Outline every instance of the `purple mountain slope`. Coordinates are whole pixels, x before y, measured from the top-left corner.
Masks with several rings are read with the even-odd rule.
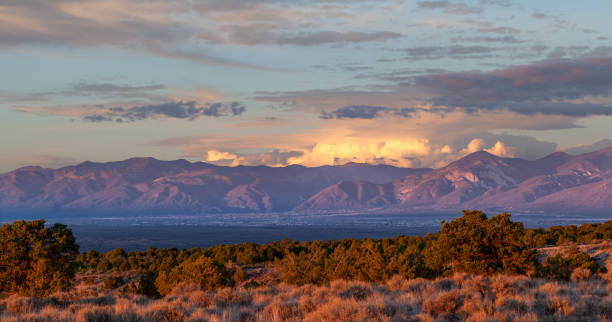
[[[97,212],[123,211],[144,212],[177,212],[200,213],[239,212],[270,212],[289,211],[327,187],[343,180],[354,180],[381,183],[386,183],[407,175],[426,173],[432,169],[414,169],[398,168],[386,165],[350,164],[339,166],[328,166],[309,168],[297,165],[282,167],[249,166],[229,167],[217,166],[201,162],[193,163],[184,160],[162,161],[151,158],[135,158],[124,161],[104,163],[87,162],[54,170],[37,167],[26,167],[0,175],[0,212],[21,210]]]
[[[162,161],[151,158],[136,158],[118,162],[101,163],[87,162],[54,170],[37,167],[26,167],[0,175],[0,212],[26,210],[57,211],[71,211],[83,213],[121,211],[125,212],[206,213],[247,212],[256,213],[293,211],[308,212],[335,211],[365,211],[369,210],[403,212],[444,211],[473,208],[531,212],[556,211],[604,212],[612,208],[612,147],[574,157],[561,152],[536,160],[497,157],[486,152],[476,152],[438,169],[408,169],[382,165],[352,164],[309,168],[297,165],[282,167],[249,166],[223,167],[200,162],[192,163],[184,160]]]
[[[342,181],[324,189],[295,208],[298,211],[335,209],[339,210],[346,209],[366,209],[387,208],[397,203],[392,184],[375,184],[363,181],[352,182],[348,181]]]
[[[485,152],[477,152],[451,163],[445,167],[421,174],[411,175],[392,181],[394,198],[386,197],[383,207],[392,210],[406,212],[445,211],[454,211],[472,208],[530,212],[563,211],[605,212],[612,208],[612,148],[607,148],[591,153],[575,156],[562,153],[554,153],[544,158],[532,161],[514,158],[501,158]],[[338,184],[319,193],[297,208],[302,210],[343,209],[350,207],[357,209],[372,209],[382,204],[372,205],[367,199],[357,203],[353,200],[361,200]],[[338,190],[343,190],[349,197],[340,198],[336,204],[329,202],[342,195]],[[353,202],[347,205],[346,200]]]

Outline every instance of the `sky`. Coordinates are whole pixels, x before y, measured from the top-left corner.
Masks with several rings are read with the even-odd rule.
[[[0,0],[0,173],[31,164],[54,168],[86,161],[113,161],[146,156],[165,160],[184,159],[225,165],[314,166],[362,162],[408,167],[440,167],[471,152],[484,150],[499,156],[535,159],[557,151],[579,154],[612,145],[612,3],[608,0],[569,1],[537,0],[410,1],[208,0],[198,1],[174,0]]]

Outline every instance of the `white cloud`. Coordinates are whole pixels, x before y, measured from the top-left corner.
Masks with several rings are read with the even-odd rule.
[[[485,151],[494,155],[501,157],[515,157],[517,154],[517,148],[508,146],[501,141],[497,141],[493,146],[487,147],[485,139],[479,138],[473,138],[468,144],[465,148],[460,151],[461,156],[480,151]]]
[[[213,162],[217,161],[232,160],[236,159],[238,156],[234,154],[227,152],[223,152],[216,150],[211,150],[207,151],[206,161]]]
[[[498,140],[494,146],[490,148],[485,150],[486,151],[492,154],[502,157],[515,157],[516,155],[516,147],[512,147],[506,146],[503,142],[499,141]]]

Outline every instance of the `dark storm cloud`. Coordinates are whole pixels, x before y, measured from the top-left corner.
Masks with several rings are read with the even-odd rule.
[[[489,109],[506,109],[522,114],[541,114],[573,116],[577,117],[591,115],[612,115],[612,106],[608,104],[589,102],[588,98],[604,98],[609,100],[612,95],[612,57],[588,58],[576,60],[562,60],[548,61],[485,73],[464,72],[417,76],[414,79],[417,86],[433,93],[432,103],[439,106],[460,107],[470,111]]]
[[[397,108],[381,106],[359,105],[353,105],[339,108],[331,112],[322,112],[319,117],[322,119],[372,119],[384,116],[385,115],[390,115],[398,117],[411,118],[415,113],[424,111],[437,113],[448,112],[449,108],[442,108],[444,109],[436,108],[427,109],[419,108]]]
[[[323,112],[319,118],[326,119],[339,118],[337,119],[350,118],[373,119],[389,109],[388,107],[377,106],[359,105],[354,105],[340,108],[330,113]]]
[[[109,121],[124,122],[133,122],[148,119],[171,118],[192,120],[201,116],[217,117],[228,116],[236,116],[240,115],[246,111],[246,107],[238,102],[233,102],[227,103],[221,102],[211,103],[200,107],[199,108],[193,100],[188,102],[174,102],[152,105],[136,106],[128,108],[116,107],[102,113],[88,115],[83,117],[83,121],[94,122],[105,122]]]
[[[474,113],[481,111],[508,111],[524,115],[552,115],[579,118],[592,115],[612,115],[612,57],[587,57],[578,59],[564,60],[549,60],[487,72],[434,72],[422,75],[414,75],[411,69],[378,74],[362,75],[358,77],[384,80],[388,82],[368,91],[358,88],[345,88],[284,92],[258,92],[255,100],[274,102],[286,102],[289,108],[309,109],[318,112],[321,119],[372,119],[384,116],[411,117],[416,113],[431,113],[442,114],[459,111]],[[407,106],[407,108],[388,107],[387,106]],[[334,105],[344,107],[334,109]],[[427,105],[427,108],[418,107]]]
[[[94,114],[92,115],[87,115],[82,118],[84,121],[89,122],[109,122],[114,120],[113,118],[103,115]]]

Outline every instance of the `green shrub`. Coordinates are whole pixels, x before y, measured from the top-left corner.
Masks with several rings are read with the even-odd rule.
[[[160,295],[155,285],[156,274],[153,272],[148,270],[140,273],[138,287],[136,290],[136,293],[153,297],[159,297]]]
[[[174,268],[168,273],[161,271],[156,278],[155,285],[158,292],[162,295],[167,295],[177,285],[181,283],[193,283],[199,285],[201,289],[210,290],[229,284],[230,280],[228,270],[221,264],[205,256],[198,256],[200,257],[190,258]]]
[[[234,271],[232,275],[232,277],[235,283],[239,283],[245,281],[246,279],[246,274],[243,269],[239,266],[236,266]]]
[[[607,269],[598,265],[596,261],[591,258],[588,254],[581,252],[578,248],[574,246],[570,250],[568,255],[564,257],[560,254],[547,258],[545,265],[538,267],[533,277],[550,279],[551,280],[556,280],[569,281],[573,272],[579,268],[589,270],[593,274],[607,272]]]
[[[79,247],[76,243],[72,231],[62,224],[55,224],[50,227],[45,227],[45,220],[28,221],[20,220],[12,223],[3,225],[0,229],[0,288],[3,292],[34,296],[44,296],[57,291],[65,291],[69,289],[75,274],[77,266],[75,261]]]
[[[124,283],[124,281],[120,278],[116,276],[110,276],[106,278],[103,283],[104,288],[108,290],[117,288],[123,285]]]
[[[519,274],[534,270],[538,264],[535,250],[528,248],[523,241],[524,231],[523,224],[510,221],[510,214],[503,213],[490,218],[480,211],[473,211],[464,211],[463,216],[447,223],[443,222],[441,229],[431,246],[426,252],[425,258],[432,269],[439,269],[442,274],[448,275],[454,272],[462,272],[487,275],[496,273]]]

